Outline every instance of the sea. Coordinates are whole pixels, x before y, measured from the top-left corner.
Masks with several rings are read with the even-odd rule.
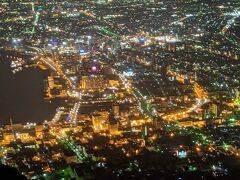
[[[10,118],[12,118],[13,124],[18,123],[25,123],[29,122],[36,123],[40,123],[46,120],[50,120],[54,115],[58,104],[54,103],[46,102],[44,99],[45,94],[44,89],[44,79],[46,79],[49,73],[49,71],[41,69],[37,67],[23,68],[23,70],[16,73],[12,73],[10,66],[10,60],[0,59],[0,126],[5,125],[10,123]]]

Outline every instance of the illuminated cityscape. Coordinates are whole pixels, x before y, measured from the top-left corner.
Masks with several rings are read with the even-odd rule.
[[[0,145],[0,164],[10,168],[23,179],[62,179],[66,180],[75,179],[173,179],[180,180],[203,179],[239,179],[240,175],[240,8],[240,0],[97,0],[93,1],[61,0],[1,0],[0,5]],[[0,180],[3,172],[0,166]]]

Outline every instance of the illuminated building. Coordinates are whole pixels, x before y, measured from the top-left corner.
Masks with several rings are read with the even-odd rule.
[[[58,97],[62,97],[66,96],[66,92],[63,90],[63,86],[62,86],[60,77],[58,76],[48,76],[47,85],[48,87],[46,89],[47,97],[50,98]]]
[[[115,104],[114,103],[112,108],[113,110],[114,117],[118,117],[119,115],[119,105]]]
[[[44,129],[43,125],[39,125],[35,127],[35,130],[36,138],[41,139],[43,136],[43,129]]]
[[[24,142],[32,140],[32,138],[28,132],[20,131],[22,132],[17,132],[16,135],[16,139],[20,139],[23,143]]]
[[[4,128],[4,130],[19,130],[24,129],[24,126],[21,124],[13,124],[9,125],[6,125]]]
[[[108,129],[108,119],[109,115],[107,111],[102,111],[104,112],[97,112],[92,115],[92,125],[93,123],[94,132],[105,131]]]
[[[191,127],[195,126],[202,127],[206,125],[206,121],[202,120],[195,120],[185,119],[187,120],[182,120],[178,122],[178,125],[181,127]]]
[[[177,51],[176,50],[176,44],[174,43],[168,43],[168,51],[173,52]]]
[[[82,76],[81,84],[81,88],[84,90],[102,90],[106,88],[106,82],[104,78],[104,76],[100,75],[96,76],[92,75],[93,76]]]
[[[168,44],[167,42],[167,47],[168,51],[173,52],[180,51],[178,50],[183,50],[185,48],[185,44],[184,44],[180,42],[169,42]]]
[[[240,120],[236,120],[236,125],[239,126],[240,126]]]
[[[148,128],[146,124],[142,130],[142,133],[144,137],[148,135]]]
[[[3,139],[8,142],[14,141],[15,140],[15,136],[14,133],[10,132],[4,132],[3,135]]]
[[[178,157],[181,158],[186,158],[187,154],[186,150],[182,149],[178,150],[177,149],[177,153],[176,151]]]
[[[203,108],[204,110],[203,114],[205,118],[209,118],[213,117],[218,116],[218,106],[216,104],[212,103],[209,103],[203,106],[205,107]]]
[[[214,124],[219,125],[225,122],[227,120],[225,120],[221,118],[211,118],[213,119],[208,119],[207,122],[209,124]]]
[[[227,119],[230,118],[233,114],[233,112],[232,111],[224,110],[223,112],[222,110],[222,115],[223,119]]]
[[[117,80],[112,80],[112,79],[108,81],[110,87],[118,87],[119,85],[119,81]]]
[[[130,115],[129,120],[131,124],[131,127],[134,127],[141,126],[147,123],[151,122],[151,119],[139,116],[131,116]]]
[[[211,111],[209,112],[217,116],[218,114],[218,106],[215,104],[211,104],[210,107],[209,111]]]
[[[48,76],[48,84],[50,89],[54,88],[55,87],[62,88],[62,85],[60,83],[60,77],[56,76]]]
[[[66,162],[67,164],[76,163],[77,161],[77,156],[69,153],[64,153],[63,158]]]
[[[193,121],[189,120],[187,121],[181,121],[178,123],[180,127],[192,127],[193,125]]]

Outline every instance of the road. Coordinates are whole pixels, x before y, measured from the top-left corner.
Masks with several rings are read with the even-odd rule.
[[[49,125],[50,129],[50,134],[54,136],[58,141],[66,147],[73,151],[77,158],[77,161],[80,162],[84,161],[85,159],[89,157],[89,156],[86,152],[85,148],[81,146],[77,146],[74,140],[70,139],[62,129],[61,127],[61,123],[58,123],[60,119],[62,114],[64,113],[64,109],[63,108],[59,108],[54,117],[51,121],[47,123]],[[69,115],[70,119],[70,123],[76,124],[77,119],[78,111],[80,107],[80,103],[78,102],[76,103],[75,103],[73,108],[70,110]]]
[[[77,116],[79,111],[80,106],[80,102],[76,102],[73,107],[70,111],[69,115],[70,119],[70,121],[74,124],[76,124],[77,120]]]
[[[189,108],[188,109],[179,111],[162,116],[163,119],[169,121],[176,121],[180,119],[182,119],[188,117],[189,113],[190,113],[197,110],[204,104],[208,102],[208,96],[204,89],[196,82],[192,79],[190,81],[191,83],[194,87],[194,91],[196,98],[196,103],[194,104]],[[185,78],[184,76],[175,72],[171,71],[169,71],[172,75],[176,76],[176,78],[179,82],[183,83]]]
[[[195,98],[196,96],[195,103],[190,108],[183,110],[181,110],[167,114],[166,114],[161,117],[165,120],[170,121],[177,121],[180,119],[182,119],[188,117],[190,113],[197,110],[204,104],[208,102],[208,96],[204,89],[198,83],[192,79],[190,79],[190,82],[194,88]],[[157,71],[159,70],[155,70],[155,64],[146,62],[146,60],[141,60],[136,58],[136,62],[145,66],[147,67],[145,68],[151,67],[152,69],[152,71]],[[167,72],[174,76],[176,76],[176,80],[180,82],[180,83],[184,83],[185,76],[173,71],[170,70]],[[140,97],[141,99],[143,98],[141,97]],[[145,63],[142,63],[143,62]]]
[[[69,91],[74,91],[72,90],[76,89],[76,88],[74,84],[70,78],[68,78],[61,66],[60,64],[59,64],[55,61],[49,57],[46,56],[44,50],[40,48],[36,47],[28,46],[26,47],[30,49],[27,52],[33,55],[34,57],[33,56],[32,60],[37,62],[41,62],[54,71],[63,79],[65,80]]]
[[[42,62],[52,69],[53,70],[61,77],[66,81],[67,85],[70,89],[74,89],[76,88],[72,81],[67,77],[61,67],[58,63],[53,61],[51,58],[47,57],[41,57],[37,60],[41,62]]]

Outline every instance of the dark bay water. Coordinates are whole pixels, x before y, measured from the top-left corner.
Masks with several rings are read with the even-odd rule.
[[[9,124],[10,117],[12,117],[14,123],[39,122],[52,118],[55,112],[56,106],[55,104],[51,104],[44,101],[44,84],[43,80],[47,77],[48,72],[42,70],[38,68],[26,68],[22,71],[15,74],[12,73],[9,64],[10,62],[7,60],[0,59],[0,125]]]

